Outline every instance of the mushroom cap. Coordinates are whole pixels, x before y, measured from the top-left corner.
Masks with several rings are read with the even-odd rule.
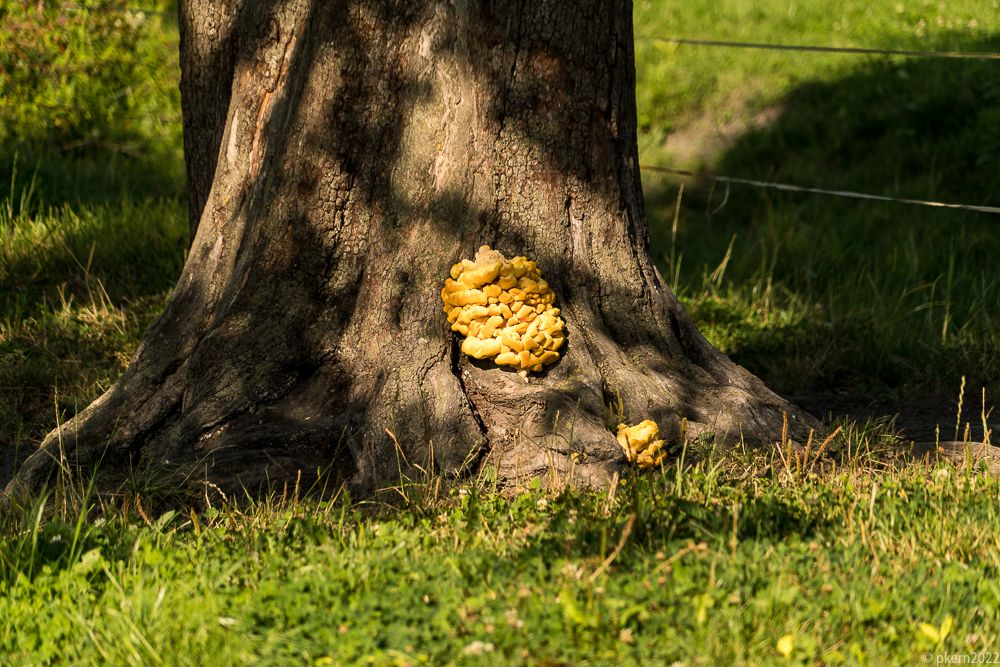
[[[666,455],[665,446],[665,441],[659,438],[659,426],[653,421],[648,419],[632,426],[622,424],[618,425],[616,438],[625,453],[627,460],[641,468],[657,466],[663,461]]]

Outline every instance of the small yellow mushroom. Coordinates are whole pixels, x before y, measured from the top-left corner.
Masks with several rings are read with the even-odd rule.
[[[488,301],[488,297],[479,289],[470,289],[465,291],[456,293],[451,296],[451,304],[459,306],[479,304],[480,305],[487,305]]]
[[[462,352],[477,359],[486,359],[501,354],[501,346],[500,341],[492,338],[486,339],[480,339],[469,335],[462,344]]]
[[[631,427],[624,424],[618,424],[617,439],[629,462],[633,463],[640,468],[659,466],[666,456],[664,440],[658,438],[659,434],[659,428],[655,422],[647,419],[640,423]]]
[[[497,365],[506,366],[511,366],[518,365],[519,362],[518,357],[514,352],[501,352],[494,360]]]
[[[654,440],[644,449],[637,455],[635,462],[639,468],[643,468],[659,466],[666,455],[664,448],[665,444],[663,440]]]
[[[535,263],[522,256],[507,260],[502,254],[482,245],[473,261],[465,259],[451,267],[450,278],[445,280],[441,296],[452,330],[466,336],[462,346],[463,352],[478,359],[493,359],[498,365],[514,367],[525,377],[528,371],[540,372],[544,366],[555,362],[559,357],[558,351],[565,339],[564,324],[559,309],[554,307],[555,295],[550,286],[542,277]]]
[[[476,266],[475,268],[467,269],[461,273],[459,281],[473,288],[476,288],[493,282],[497,277],[502,267],[502,263],[489,264],[484,266]]]

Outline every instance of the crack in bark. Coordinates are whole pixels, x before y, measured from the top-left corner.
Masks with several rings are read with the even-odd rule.
[[[520,3],[513,13],[515,27],[512,30],[513,56],[507,81],[500,81],[500,89],[501,99],[497,116],[497,128],[493,146],[493,159],[502,152],[501,142],[508,115],[508,106],[516,76],[518,59],[520,55],[522,34],[521,27],[522,10]],[[503,190],[499,185],[497,165],[494,163],[494,200],[493,213],[490,226],[489,240],[491,245],[496,246],[500,237],[500,229],[502,220],[501,209]],[[504,187],[510,187],[508,182]]]
[[[263,135],[266,123],[269,118],[274,106],[275,92],[284,82],[287,77],[290,57],[294,54],[295,46],[298,40],[297,35],[293,32],[283,50],[276,77],[264,91],[261,97],[252,137],[250,157],[250,177],[255,178],[261,166],[261,158]]]
[[[459,384],[463,395],[465,398],[471,413],[479,428],[483,436],[488,438],[488,428],[485,423],[474,402],[471,398],[467,389],[461,367],[461,352],[459,346],[458,341],[452,337],[451,344],[451,369]]]
[[[472,472],[478,470],[495,444],[490,441],[488,428],[475,403],[470,396],[466,386],[461,367],[461,352],[457,339],[449,334],[451,349],[451,371],[458,381],[460,389],[472,416],[478,427],[485,442],[475,453],[471,452],[462,467],[457,471],[459,475],[463,472]]]

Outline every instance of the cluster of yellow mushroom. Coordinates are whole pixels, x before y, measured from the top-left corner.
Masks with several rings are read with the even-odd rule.
[[[655,422],[647,419],[636,425],[630,426],[623,424],[618,425],[617,439],[624,451],[629,462],[634,464],[641,468],[659,466],[666,456],[664,440],[658,438],[659,434],[659,428]]]
[[[466,336],[461,348],[463,353],[480,360],[492,358],[497,365],[513,367],[523,372],[538,372],[559,358],[558,350],[565,341],[564,322],[560,317],[560,310],[554,307],[555,294],[543,278],[536,264],[524,257],[516,257],[510,260],[487,246],[481,246],[473,261],[465,259],[453,266],[440,295],[452,330]]]

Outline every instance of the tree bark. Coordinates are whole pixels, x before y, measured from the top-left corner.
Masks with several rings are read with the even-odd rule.
[[[240,7],[247,7],[246,2],[238,6],[234,0],[187,0],[179,3],[179,27],[181,58],[181,77],[180,84],[185,162],[186,164],[190,237],[193,239],[211,188],[230,101],[236,57],[238,25],[242,25]]]
[[[800,435],[811,421],[706,342],[662,280],[650,258],[637,158],[631,3],[614,0],[305,1],[244,3],[232,24],[233,72],[204,54],[216,37],[201,35],[211,3],[187,0],[182,58],[187,84],[185,123],[193,195],[206,199],[185,269],[161,319],[148,332],[131,366],[111,390],[45,441],[18,477],[25,489],[46,480],[61,448],[70,464],[173,472],[231,489],[285,481],[327,470],[362,493],[399,480],[401,466],[459,475],[492,463],[505,481],[548,475],[600,485],[624,460],[611,428],[619,421],[656,420],[669,442],[712,435],[719,441],[775,442],[787,413],[792,435]],[[483,245],[536,260],[557,296],[568,333],[560,360],[527,382],[510,370],[465,358],[446,322],[438,295],[451,265]],[[213,63],[206,90],[223,91],[231,80],[220,142],[213,142],[215,111],[191,110],[200,63]],[[211,188],[202,191],[210,161]]]

